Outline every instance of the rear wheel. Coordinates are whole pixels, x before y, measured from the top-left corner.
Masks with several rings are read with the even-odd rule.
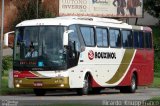
[[[34,89],[34,92],[36,96],[44,96],[46,92],[46,90],[44,89]]]
[[[129,86],[124,87],[120,88],[120,92],[123,93],[135,93],[135,92],[137,88],[137,78],[135,74],[133,74],[132,77],[131,81],[131,85]]]
[[[89,84],[91,84],[89,79],[89,75],[86,75],[84,79],[83,86],[83,88],[78,89],[77,92],[79,95],[85,95],[89,94],[90,88],[91,90],[91,85]]]
[[[137,79],[135,74],[133,74],[131,82],[131,86],[129,86],[129,93],[135,93],[135,92],[137,88]]]

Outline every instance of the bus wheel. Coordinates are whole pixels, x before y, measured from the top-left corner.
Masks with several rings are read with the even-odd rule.
[[[44,89],[34,89],[34,92],[36,96],[44,96],[46,92],[46,90]]]
[[[135,93],[135,92],[137,88],[137,78],[135,74],[133,74],[131,81],[131,85],[129,86],[124,87],[120,88],[120,92],[123,93]]]
[[[83,83],[83,88],[77,89],[77,93],[80,95],[85,95],[89,94],[89,89],[90,91],[91,85],[90,87],[89,75],[86,75]]]
[[[137,79],[135,74],[133,74],[131,81],[131,86],[129,86],[128,91],[129,89],[129,93],[135,93],[135,92],[137,88]]]

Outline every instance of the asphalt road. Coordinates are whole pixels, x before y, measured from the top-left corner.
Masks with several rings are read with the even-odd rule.
[[[76,92],[66,92],[62,91],[56,92],[49,92],[44,96],[36,96],[33,94],[26,94],[14,95],[0,96],[1,103],[0,105],[3,106],[27,106],[33,106],[37,105],[39,106],[43,106],[43,104],[51,104],[54,106],[53,104],[82,104],[82,105],[83,106],[83,104],[98,105],[112,105],[110,106],[116,105],[116,103],[120,104],[123,103],[123,105],[129,106],[130,103],[137,105],[143,103],[143,101],[147,100],[154,97],[160,96],[160,89],[156,88],[139,88],[136,93],[132,94],[124,94],[119,92],[119,90],[109,89],[107,89],[103,90],[100,94],[90,95],[77,96]],[[2,105],[4,104],[13,104],[11,105]],[[158,105],[158,103],[156,104],[157,106],[160,105],[160,101]]]

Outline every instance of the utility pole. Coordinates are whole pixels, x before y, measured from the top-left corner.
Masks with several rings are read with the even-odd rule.
[[[3,51],[3,37],[4,23],[4,0],[2,0],[2,9],[1,22],[1,35],[0,39],[1,37],[0,44],[0,91],[2,87],[2,65]]]

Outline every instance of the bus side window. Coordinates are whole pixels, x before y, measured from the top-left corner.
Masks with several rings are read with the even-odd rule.
[[[86,46],[93,46],[91,47],[95,46],[95,40],[94,37],[95,39],[94,34],[95,36],[94,32],[94,28],[92,27],[85,26],[81,26],[80,28],[84,41]]]
[[[75,48],[79,49],[76,51],[80,52],[80,43],[78,35],[78,33],[77,29],[75,25],[71,25],[70,27],[69,25],[69,30],[74,30],[74,32],[70,33],[69,36],[69,41],[71,41],[73,43],[75,41],[77,47]]]
[[[109,36],[110,40],[110,46],[114,48],[117,48],[115,47],[120,48],[121,46],[121,39],[120,30],[118,29],[109,29],[110,38]]]
[[[139,32],[139,45],[140,43],[139,47],[141,48],[144,48],[144,37],[143,32]]]
[[[145,34],[145,47],[148,48],[152,48],[152,39],[151,34],[152,33],[148,32],[143,33]]]
[[[138,38],[139,34],[137,31],[134,31],[134,46],[135,48],[139,48],[139,36]]]
[[[109,43],[108,45],[108,33],[107,29],[101,28],[96,28],[97,42],[97,46],[100,47],[108,47]]]
[[[133,46],[133,39],[132,32],[129,30],[122,30],[122,35],[123,47],[126,48],[132,48]]]

